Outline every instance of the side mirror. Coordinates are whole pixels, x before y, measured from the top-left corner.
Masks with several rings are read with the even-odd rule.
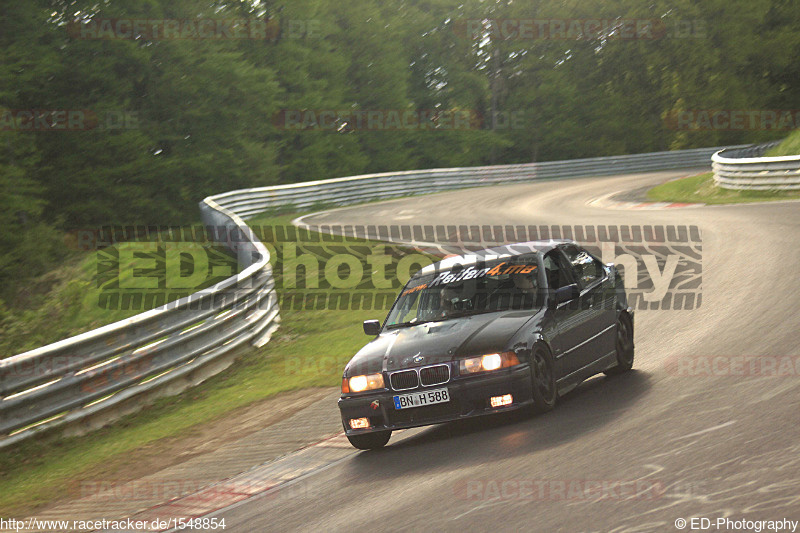
[[[364,333],[371,336],[375,336],[380,333],[381,327],[380,321],[376,320],[368,320],[363,322],[363,327]]]
[[[580,291],[577,284],[572,284],[556,289],[554,298],[555,306],[559,305],[559,304],[573,300],[579,297]]]

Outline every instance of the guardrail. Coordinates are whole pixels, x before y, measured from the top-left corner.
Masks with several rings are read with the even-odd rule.
[[[720,147],[686,150],[512,165],[424,170],[373,174],[233,191],[214,196],[215,202],[247,219],[266,210],[290,205],[299,210],[330,204],[341,205],[456,189],[539,180],[550,180],[696,167],[707,167],[711,157]]]
[[[267,251],[238,216],[207,199],[200,204],[205,224],[215,233],[218,240],[236,250],[243,269],[240,273],[213,286],[170,304],[65,340],[0,361],[0,449],[42,431],[69,424],[75,432],[81,432],[138,409],[145,399],[178,392],[220,371],[231,363],[231,359],[224,357],[246,342],[261,345],[267,342],[279,319],[277,300]]]
[[[559,179],[706,166],[715,148],[503,166],[426,170],[366,175],[229,192],[207,198],[200,205],[203,222],[216,232],[216,238],[236,252],[242,272],[214,286],[149,312],[0,361],[0,449],[42,431],[62,427],[79,433],[139,409],[149,399],[178,392],[226,368],[231,361],[236,348],[249,343],[259,346],[266,343],[280,320],[267,249],[253,235],[243,220],[273,207],[304,209],[320,204],[346,205],[358,202],[494,184]]]
[[[800,156],[762,157],[763,153],[770,148],[777,145],[780,141],[744,148],[726,149],[715,153],[712,157],[712,167],[716,185],[722,188],[738,190],[795,190],[800,189]]]

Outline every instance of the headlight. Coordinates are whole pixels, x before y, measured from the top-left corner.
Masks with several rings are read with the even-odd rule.
[[[383,376],[380,372],[376,374],[355,376],[348,378],[343,378],[342,387],[342,393],[359,392],[368,390],[384,388],[384,383]]]
[[[460,360],[460,368],[461,374],[468,374],[480,372],[496,370],[502,368],[506,368],[520,364],[519,360],[515,352],[509,350],[508,352],[488,354],[482,356]]]

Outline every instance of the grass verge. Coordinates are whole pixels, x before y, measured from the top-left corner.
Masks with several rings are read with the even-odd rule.
[[[772,157],[783,156],[800,155],[800,130],[795,130],[777,146],[769,150],[765,154],[765,156]]]
[[[280,328],[270,343],[260,349],[251,350],[224,372],[177,396],[161,399],[143,411],[83,437],[63,438],[54,435],[30,440],[0,454],[0,516],[19,516],[30,513],[57,498],[73,496],[68,488],[107,470],[107,465],[124,464],[126,455],[146,447],[154,453],[158,452],[159,442],[187,434],[202,424],[212,423],[239,409],[282,392],[311,387],[339,386],[343,366],[367,340],[362,331],[361,321],[371,318],[382,318],[387,311],[351,307],[330,309],[317,306],[311,309],[306,307],[282,309]],[[290,249],[293,255],[287,256],[279,243],[266,240],[274,251],[273,265],[277,288],[287,285],[286,276],[301,278],[290,283],[301,286],[314,284],[313,267],[307,256],[313,255],[321,261],[317,279],[334,279],[325,260],[332,253],[368,254],[375,246],[384,249],[385,245],[360,240],[349,243],[297,243]],[[295,214],[255,219],[251,224],[263,227],[276,226],[287,228]],[[339,264],[335,270],[342,278],[348,274]],[[398,274],[389,269],[385,278],[392,279]],[[341,294],[353,294],[353,289],[342,289]],[[370,276],[368,271],[364,276],[369,285]],[[337,250],[342,245],[348,250]]]
[[[185,296],[218,282],[237,272],[236,258],[225,247],[204,243],[182,242],[168,243],[142,242],[126,242],[91,251],[75,252],[64,265],[26,283],[18,289],[11,306],[0,305],[0,359],[70,337],[132,316]],[[215,276],[207,276],[197,284],[192,278],[192,272],[215,268],[222,274]],[[147,292],[149,301],[135,301],[144,288]]]
[[[730,190],[717,187],[714,183],[712,171],[699,175],[673,180],[657,186],[647,192],[648,200],[660,202],[701,203],[713,205],[771,201],[795,199],[800,199],[800,191],[768,191]]]

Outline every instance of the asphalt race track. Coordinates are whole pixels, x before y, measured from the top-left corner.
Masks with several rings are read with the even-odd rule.
[[[676,519],[710,518],[710,531],[735,529],[730,524],[717,530],[717,518],[800,521],[800,368],[785,369],[780,376],[719,368],[710,375],[681,375],[672,363],[691,356],[732,362],[739,356],[766,356],[797,363],[800,358],[799,319],[800,203],[790,202],[659,210],[610,210],[586,206],[588,201],[610,192],[639,189],[686,173],[679,171],[617,177],[548,182],[460,191],[341,209],[305,218],[309,224],[695,224],[702,230],[702,306],[696,310],[637,311],[635,371],[616,378],[595,377],[565,397],[553,412],[533,418],[523,415],[484,418],[467,422],[411,430],[394,435],[386,448],[373,453],[341,448],[341,458],[294,481],[296,489],[283,489],[289,497],[259,496],[214,514],[226,519],[226,531],[344,531],[349,530],[605,532],[677,531]]]

